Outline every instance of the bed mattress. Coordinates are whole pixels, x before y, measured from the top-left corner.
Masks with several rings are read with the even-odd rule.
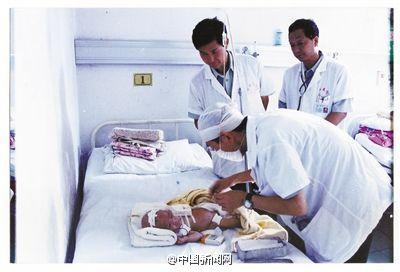
[[[150,175],[110,174],[103,174],[104,156],[101,149],[94,149],[89,159],[85,178],[83,203],[79,221],[76,232],[76,243],[73,263],[152,263],[167,264],[168,257],[196,255],[200,256],[213,255],[219,255],[230,252],[230,241],[234,231],[229,230],[224,231],[226,242],[219,246],[196,243],[153,248],[134,248],[130,243],[128,227],[127,223],[131,208],[138,202],[154,202],[167,201],[186,191],[197,188],[207,188],[218,178],[213,173],[211,168],[207,168],[191,171],[172,174]],[[290,244],[288,257],[295,262],[305,263],[310,261],[306,256]],[[236,254],[232,255],[233,262],[238,262]]]

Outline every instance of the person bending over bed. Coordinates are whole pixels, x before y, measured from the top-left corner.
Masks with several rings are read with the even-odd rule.
[[[188,217],[178,216],[174,215],[172,211],[167,209],[157,211],[153,210],[148,212],[143,216],[141,221],[142,227],[154,227],[164,229],[169,229],[177,234],[177,240],[176,244],[182,244],[190,242],[198,242],[203,236],[202,231],[214,229],[217,227],[226,228],[231,228],[240,227],[240,219],[235,215],[230,215],[222,218],[218,213],[202,208],[192,208],[192,216]]]

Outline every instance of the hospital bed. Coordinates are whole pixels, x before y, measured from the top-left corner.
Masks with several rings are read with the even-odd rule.
[[[194,255],[200,258],[211,255],[216,256],[225,254],[230,252],[230,242],[235,230],[225,230],[223,234],[226,240],[222,245],[218,246],[193,243],[163,247],[138,248],[131,246],[128,228],[128,219],[131,210],[135,203],[142,202],[165,202],[189,190],[197,188],[208,188],[218,177],[213,174],[211,161],[209,157],[203,157],[204,151],[195,158],[203,158],[205,167],[183,172],[176,173],[149,175],[121,174],[104,174],[105,153],[101,146],[109,142],[108,136],[112,128],[116,126],[135,128],[144,128],[163,129],[166,141],[182,139],[188,139],[190,143],[201,142],[191,119],[180,119],[176,120],[135,121],[109,122],[99,125],[94,131],[91,139],[92,151],[89,159],[84,182],[84,195],[80,217],[76,232],[76,242],[73,263],[152,263],[167,264],[167,258]],[[300,251],[289,243],[288,248],[288,255],[284,259],[290,259],[294,262],[305,263],[312,262]],[[241,262],[234,253],[232,257],[232,262]],[[199,151],[195,148],[194,153]]]

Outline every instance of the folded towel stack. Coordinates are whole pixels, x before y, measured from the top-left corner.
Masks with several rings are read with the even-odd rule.
[[[378,115],[373,117],[368,118],[360,122],[358,134],[355,135],[355,140],[359,143],[375,157],[378,161],[385,169],[389,174],[391,171],[393,160],[393,133],[392,120],[388,118]]]
[[[393,147],[393,130],[392,123],[391,119],[377,115],[377,116],[364,119],[360,123],[359,129],[359,133],[367,134],[369,139],[376,144],[385,147]]]
[[[367,135],[369,139],[370,140],[376,144],[385,147],[393,147],[393,131],[389,131],[379,130],[364,126],[360,126],[359,131],[359,133],[362,133]]]
[[[117,128],[114,128],[110,137],[112,141],[110,145],[114,153],[118,155],[135,157],[144,159],[152,161],[153,160],[164,151],[165,142],[163,141],[164,135],[162,130],[142,129],[135,129],[115,127]]]

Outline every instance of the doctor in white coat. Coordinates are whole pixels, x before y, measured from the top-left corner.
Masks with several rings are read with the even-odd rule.
[[[262,64],[254,57],[249,55],[237,55],[227,50],[229,40],[226,35],[226,29],[224,23],[216,18],[211,19],[205,19],[198,23],[193,30],[192,37],[193,44],[198,51],[202,60],[205,64],[198,73],[197,72],[191,81],[188,106],[188,116],[194,119],[196,127],[199,116],[203,113],[205,109],[211,107],[219,102],[232,104],[241,112],[245,115],[263,113],[267,108],[269,100],[269,95],[273,94],[271,86],[265,77]],[[238,156],[234,157],[230,160],[223,159],[212,152],[214,172],[221,177],[229,176],[237,172],[245,170],[245,164],[242,156]]]
[[[290,25],[289,30],[289,42],[294,55],[301,63],[295,65],[287,70],[284,75],[283,83],[279,99],[279,108],[284,108],[293,109],[310,113],[321,117],[337,125],[346,117],[347,113],[352,111],[352,96],[349,81],[348,74],[344,66],[324,54],[318,49],[319,31],[317,26],[314,21],[307,19],[299,19]]]
[[[254,208],[281,215],[286,225],[296,233],[304,242],[308,256],[315,262],[344,262],[349,260],[358,250],[378,223],[383,213],[392,202],[393,189],[390,183],[390,178],[376,160],[363,148],[342,130],[320,118],[307,113],[281,109],[264,113],[263,115],[245,117],[232,107],[226,105],[220,108],[208,111],[201,115],[198,123],[201,137],[211,148],[231,152],[239,150],[243,155],[247,152],[250,170],[216,181],[210,190],[218,204],[230,211],[243,205],[247,208]],[[234,184],[241,183],[253,179],[258,186],[259,191],[250,193],[234,190],[225,190]]]

